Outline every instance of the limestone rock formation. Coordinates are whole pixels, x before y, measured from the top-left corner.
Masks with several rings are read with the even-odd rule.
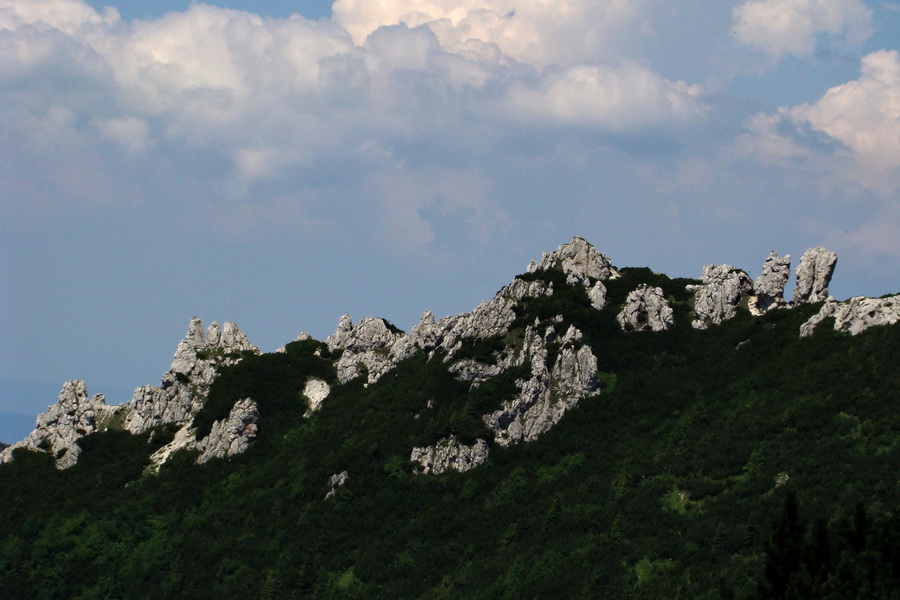
[[[787,306],[784,297],[784,288],[790,277],[791,256],[789,254],[782,257],[773,251],[769,255],[764,263],[761,274],[754,284],[754,291],[755,297],[750,303],[750,309],[753,314],[758,315],[764,314],[770,310]]]
[[[157,472],[162,465],[169,460],[174,453],[182,449],[191,449],[195,448],[197,444],[196,435],[196,429],[189,424],[180,428],[175,434],[173,440],[155,452],[150,457],[150,464],[146,471],[153,473]]]
[[[486,462],[489,455],[489,446],[485,440],[479,439],[471,446],[463,444],[454,435],[441,440],[433,446],[421,447],[413,447],[410,457],[411,462],[418,462],[420,466],[415,471],[419,474],[440,474],[452,470],[460,472],[468,471]]]
[[[744,294],[751,294],[754,286],[746,273],[727,264],[722,265],[706,264],[703,269],[700,279],[703,284],[686,286],[688,290],[695,293],[694,305],[695,319],[692,323],[693,328],[705,329],[711,324],[717,325],[736,316],[736,310]]]
[[[613,279],[619,276],[618,271],[613,267],[609,258],[602,254],[591,244],[582,238],[575,236],[571,242],[559,246],[555,252],[543,254],[540,262],[532,262],[528,269],[528,273],[559,267],[567,276],[567,282],[571,285],[583,284],[588,287],[587,281],[591,281]]]
[[[634,331],[641,331],[647,329],[658,332],[669,329],[674,323],[673,310],[669,305],[661,288],[657,287],[652,287],[646,284],[642,284],[628,294],[623,309],[617,316],[617,320],[623,329],[630,329]]]
[[[329,479],[330,491],[326,494],[325,499],[327,499],[335,496],[338,487],[344,486],[349,479],[349,475],[346,470],[333,475]]]
[[[221,458],[233,456],[244,452],[257,435],[258,429],[257,425],[259,414],[257,404],[248,398],[235,403],[231,410],[228,418],[223,421],[215,421],[208,436],[197,442],[196,447],[202,452],[197,461],[200,465],[214,458]]]
[[[330,393],[331,389],[327,382],[317,378],[311,377],[306,380],[302,394],[308,401],[308,408],[304,416],[309,416],[320,408],[322,403]]]
[[[343,351],[337,365],[339,382],[344,383],[359,375],[363,368],[368,372],[367,383],[373,383],[400,362],[420,351],[430,353],[437,349],[445,350],[448,362],[462,345],[463,340],[469,338],[486,338],[506,332],[516,317],[515,308],[518,302],[525,298],[553,294],[552,286],[539,281],[528,282],[517,277],[512,283],[502,288],[491,300],[483,302],[470,312],[446,317],[436,322],[432,313],[428,311],[423,314],[419,322],[408,335],[389,331],[383,319],[367,318],[354,326],[348,314],[342,318],[337,330],[325,340],[330,349]]]
[[[550,365],[547,344],[557,337],[552,325],[541,334],[538,326],[529,326],[525,333],[525,343],[519,355],[518,363],[522,364],[527,356],[531,365],[531,378],[518,381],[519,393],[516,398],[505,402],[501,409],[483,417],[484,422],[494,433],[494,442],[502,446],[532,441],[555,425],[567,411],[577,405],[580,400],[596,393],[598,389],[597,376],[597,361],[590,347],[580,343],[581,332],[571,326],[561,339],[555,362]]]
[[[590,347],[581,343],[582,333],[571,324],[563,335],[558,335],[554,325],[537,321],[527,327],[522,348],[509,347],[497,356],[496,364],[490,365],[465,359],[451,365],[450,369],[461,379],[478,383],[514,367],[531,364],[531,377],[515,382],[519,391],[515,398],[504,402],[500,410],[483,416],[483,421],[493,433],[493,442],[503,446],[532,441],[551,428],[581,400],[598,392],[597,373],[597,362]],[[441,473],[450,470],[464,471],[474,468],[487,460],[489,446],[487,440],[478,440],[471,446],[462,443],[453,435],[431,446],[413,448],[410,460],[421,465],[415,471],[420,474]],[[550,362],[549,344],[557,344],[556,359]]]
[[[588,292],[588,296],[592,306],[598,310],[602,310],[606,302],[607,290],[604,284],[598,280]]]
[[[161,387],[143,386],[136,389],[128,406],[129,410],[125,417],[125,428],[132,433],[140,433],[157,425],[171,423],[182,425],[189,422],[202,405],[219,367],[237,363],[241,358],[241,353],[247,351],[258,353],[258,349],[250,343],[245,334],[232,322],[225,322],[220,330],[218,323],[213,322],[204,336],[201,319],[193,317],[185,338],[178,344],[171,367],[162,377]]]
[[[856,335],[874,326],[889,325],[897,323],[900,319],[900,294],[879,298],[855,297],[843,302],[837,302],[833,300],[826,301],[819,312],[802,325],[800,329],[801,337],[810,336],[821,322],[830,317],[834,317],[834,330]]]
[[[345,383],[358,376],[363,369],[368,372],[368,383],[374,383],[388,370],[394,366],[388,354],[390,349],[396,341],[403,337],[403,333],[392,330],[384,319],[368,317],[361,320],[358,324],[354,325],[351,316],[346,314],[341,317],[337,330],[324,341],[332,352],[341,349],[342,353],[337,363],[338,378],[341,383]]]
[[[796,285],[793,295],[793,305],[808,303],[814,303],[828,299],[828,289],[837,261],[837,254],[822,246],[817,246],[806,251],[802,256],[796,272]]]
[[[89,398],[85,382],[78,380],[70,380],[64,384],[55,404],[49,406],[48,410],[37,417],[35,427],[28,437],[4,449],[0,454],[0,462],[8,462],[13,459],[12,452],[19,447],[34,451],[49,452],[55,459],[57,469],[64,469],[72,466],[76,463],[81,450],[76,440],[96,431],[104,429],[121,410],[122,406],[107,406],[102,393]]]

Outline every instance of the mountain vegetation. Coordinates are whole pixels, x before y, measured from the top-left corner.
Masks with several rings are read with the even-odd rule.
[[[340,353],[311,338],[286,345],[284,352],[244,356],[238,363],[222,366],[194,423],[201,437],[240,399],[252,398],[259,408],[258,435],[245,453],[196,465],[197,450],[181,449],[155,473],[148,469],[150,455],[173,439],[176,427],[165,424],[136,435],[112,426],[77,440],[82,451],[74,467],[58,471],[50,454],[18,449],[12,462],[0,466],[0,597],[7,598],[686,598],[900,598],[900,325],[873,327],[853,337],[822,324],[809,336],[799,337],[800,326],[821,309],[821,301],[754,316],[742,305],[734,318],[703,330],[691,327],[695,280],[673,279],[644,268],[628,268],[606,282],[606,307],[597,311],[583,285],[570,285],[562,269],[535,270],[519,277],[553,285],[554,294],[522,298],[506,334],[465,341],[454,357],[488,360],[521,337],[531,323],[562,318],[559,331],[574,324],[597,358],[599,393],[586,398],[536,441],[507,446],[491,443],[489,460],[471,471],[418,475],[409,450],[453,435],[464,443],[491,438],[482,417],[516,394],[516,383],[531,373],[527,362],[475,387],[449,371],[445,350],[414,353],[370,384],[365,373],[341,385],[334,365]],[[664,331],[626,331],[615,318],[639,283],[661,288],[673,311],[674,326]],[[307,415],[303,387],[310,376],[330,383],[332,392],[317,411]],[[346,472],[344,485],[335,485],[333,475]]]

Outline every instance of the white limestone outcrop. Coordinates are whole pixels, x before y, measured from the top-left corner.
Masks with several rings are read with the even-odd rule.
[[[698,285],[688,285],[687,290],[695,292],[694,305],[695,320],[691,323],[695,329],[705,329],[710,325],[717,325],[734,317],[743,295],[753,293],[753,283],[745,272],[727,264],[717,265],[712,263],[704,266],[700,279],[702,283]]]
[[[817,246],[806,251],[802,256],[796,272],[796,285],[793,295],[793,305],[808,303],[814,303],[828,299],[828,289],[837,261],[837,254],[822,246]]]
[[[624,307],[616,318],[623,330],[641,331],[647,329],[655,332],[667,330],[674,325],[673,311],[665,297],[662,289],[658,287],[652,287],[646,284],[641,284],[627,295]]]
[[[415,472],[419,474],[439,474],[449,471],[465,472],[475,468],[487,461],[489,454],[489,446],[485,440],[479,438],[472,446],[461,443],[454,435],[441,440],[434,445],[425,447],[414,447],[411,452],[410,461],[420,463]]]
[[[330,491],[326,494],[325,499],[326,499],[336,496],[337,488],[344,486],[349,480],[349,476],[348,471],[344,470],[331,476],[329,479]]]
[[[558,422],[566,412],[578,404],[580,400],[598,393],[597,372],[597,361],[590,347],[580,342],[581,332],[571,326],[559,340],[560,344],[554,363],[550,365],[548,344],[556,340],[557,335],[552,325],[541,333],[539,324],[526,329],[525,342],[515,362],[521,365],[526,359],[530,362],[531,374],[529,379],[516,381],[519,392],[515,398],[504,402],[500,409],[483,417],[485,423],[494,433],[494,443],[505,446],[534,440]]]
[[[214,421],[209,435],[197,442],[196,447],[201,453],[197,460],[197,464],[203,464],[214,458],[223,458],[233,456],[245,452],[251,443],[257,436],[259,413],[257,404],[250,399],[243,399],[234,404],[227,419],[220,421]]]
[[[204,336],[201,319],[193,317],[185,338],[178,344],[170,369],[163,375],[160,387],[152,386],[143,386],[136,389],[128,406],[124,424],[125,429],[135,434],[143,432],[155,426],[170,423],[181,425],[189,423],[195,413],[200,409],[220,367],[235,364],[240,361],[242,352],[260,353],[258,349],[250,343],[245,334],[232,322],[225,322],[220,330],[218,322],[212,322]]]
[[[582,284],[589,288],[588,282],[618,278],[619,274],[612,264],[610,259],[601,253],[591,244],[582,238],[575,236],[571,242],[561,245],[553,252],[543,254],[539,262],[532,261],[528,268],[528,273],[555,268],[560,268],[567,276],[567,282],[571,285]]]
[[[331,389],[327,382],[317,378],[311,377],[306,380],[302,394],[308,400],[308,408],[304,416],[309,416],[320,408],[323,401],[327,398],[331,391]]]
[[[784,298],[784,289],[790,277],[791,255],[779,256],[774,250],[769,255],[764,263],[761,274],[754,284],[754,297],[751,301],[749,307],[753,315],[760,315],[777,308],[785,307],[787,304]]]
[[[337,330],[324,341],[331,351],[343,351],[336,365],[338,378],[341,383],[345,383],[355,378],[365,370],[368,374],[368,382],[373,383],[396,364],[389,357],[390,348],[400,339],[404,337],[403,333],[392,330],[384,319],[368,317],[361,320],[358,324],[354,325],[350,315],[345,314],[341,317]]]
[[[843,302],[838,302],[831,299],[827,300],[818,313],[801,325],[800,332],[801,337],[810,336],[821,322],[830,317],[834,317],[834,330],[856,335],[874,326],[891,325],[900,321],[900,294],[879,298],[855,297]]]
[[[37,417],[35,428],[25,439],[13,444],[0,452],[0,462],[5,463],[13,460],[13,451],[18,448],[24,448],[31,451],[48,452],[55,458],[56,469],[65,469],[76,464],[81,450],[77,440],[96,431],[104,429],[116,415],[122,411],[122,406],[107,406],[102,393],[89,398],[85,382],[78,380],[70,380],[63,385],[56,403],[49,406],[47,411]]]

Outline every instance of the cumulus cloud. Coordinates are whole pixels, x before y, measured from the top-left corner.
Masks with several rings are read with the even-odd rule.
[[[540,1],[518,6],[510,0],[462,0],[454,3],[339,0],[334,6],[335,21],[310,21],[298,16],[280,20],[201,4],[151,20],[122,21],[113,8],[99,13],[80,0],[0,0],[0,79],[16,88],[3,96],[1,133],[9,145],[53,144],[54,136],[73,135],[124,150],[124,161],[155,152],[163,160],[200,151],[229,167],[221,189],[232,200],[248,195],[254,185],[305,172],[320,174],[335,169],[363,181],[366,171],[412,162],[472,161],[491,130],[523,126],[534,127],[583,126],[598,132],[642,132],[700,120],[705,112],[696,86],[668,79],[639,62],[601,61],[622,24],[636,24],[635,4],[621,0],[575,0],[565,3]],[[31,128],[27,122],[42,122],[52,114],[67,114],[66,128]]]
[[[541,123],[558,122],[574,125],[592,125],[612,131],[630,131],[661,127],[703,118],[704,108],[698,98],[700,90],[681,81],[668,81],[655,72],[635,64],[627,64],[617,67],[587,65],[572,67],[563,70],[546,72],[534,82],[517,82],[510,88],[506,101],[507,113],[522,120]]]
[[[874,31],[872,24],[872,11],[860,0],[747,0],[733,10],[734,34],[740,42],[777,59],[789,55],[801,57],[812,55],[816,49],[817,37],[824,33],[851,46],[858,46],[870,37]]]
[[[784,116],[796,123],[803,123],[840,141],[861,162],[877,170],[900,166],[900,52],[881,50],[865,56],[861,62],[861,75],[859,79],[832,88],[816,103],[797,106],[787,110]]]
[[[626,32],[639,18],[639,3],[628,0],[536,0],[524,3],[513,0],[461,0],[454,2],[427,0],[336,0],[333,6],[334,19],[350,32],[357,44],[362,44],[369,35],[380,27],[404,23],[410,27],[427,26],[435,32],[443,47],[455,52],[490,52],[489,47],[494,46],[513,59],[541,67],[553,64],[566,65],[609,58],[611,52],[620,53],[629,42]],[[478,41],[477,48],[473,48],[472,41]]]
[[[858,183],[886,197],[892,197],[900,187],[900,72],[900,52],[881,50],[865,56],[861,62],[861,76],[856,80],[831,88],[815,103],[781,108],[776,114],[756,115],[749,124],[747,133],[737,141],[742,154],[754,156],[763,161],[788,167],[800,167],[816,171],[836,184]]]

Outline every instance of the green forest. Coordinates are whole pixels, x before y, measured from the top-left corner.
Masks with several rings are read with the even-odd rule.
[[[370,386],[363,376],[339,386],[328,348],[314,340],[290,343],[284,353],[246,355],[240,363],[222,369],[194,423],[201,435],[239,399],[251,397],[259,406],[259,435],[245,454],[196,465],[196,452],[180,451],[155,474],[146,471],[150,455],[175,435],[170,426],[137,435],[111,430],[83,437],[78,465],[59,472],[48,454],[16,451],[14,462],[0,466],[0,598],[58,599],[101,598],[473,598],[632,598],[636,599],[899,598],[900,591],[900,326],[874,327],[855,337],[836,332],[825,321],[811,337],[799,338],[799,326],[821,308],[817,303],[754,317],[745,309],[722,325],[699,331],[690,326],[693,296],[684,287],[693,282],[632,267],[608,282],[607,307],[594,310],[582,286],[567,286],[562,271],[547,270],[520,277],[553,281],[555,294],[519,302],[516,321],[504,337],[468,341],[461,354],[488,360],[533,322],[558,315],[581,330],[599,362],[601,393],[584,400],[538,440],[505,448],[494,446],[486,463],[468,472],[416,476],[409,450],[452,434],[469,441],[487,435],[481,417],[515,392],[516,369],[478,387],[456,380],[439,353],[413,355]],[[623,332],[614,316],[639,282],[661,287],[675,311],[675,327],[664,332]],[[332,393],[309,418],[302,388],[311,375],[332,383]],[[345,471],[350,478],[328,498],[330,476]]]

